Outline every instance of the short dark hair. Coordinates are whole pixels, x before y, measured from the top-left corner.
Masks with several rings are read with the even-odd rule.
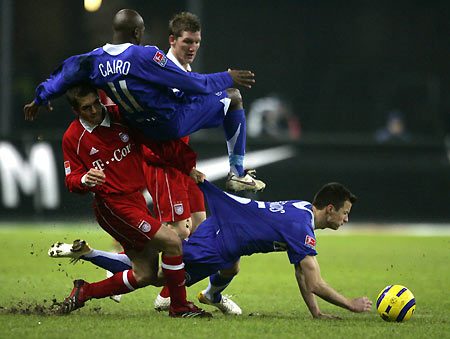
[[[349,201],[353,204],[358,198],[343,185],[339,183],[333,182],[334,183],[329,183],[323,186],[316,194],[313,201],[313,205],[318,209],[322,209],[330,204],[334,206],[337,210],[344,206],[345,201]]]
[[[98,92],[96,87],[95,87],[90,83],[81,83],[69,88],[66,92],[66,97],[69,103],[73,108],[78,109],[79,109],[79,98],[84,97],[91,93],[98,95]]]
[[[173,35],[176,38],[181,37],[184,31],[193,32],[197,32],[201,30],[201,26],[199,18],[195,14],[188,12],[182,12],[173,16],[169,23],[169,35]]]

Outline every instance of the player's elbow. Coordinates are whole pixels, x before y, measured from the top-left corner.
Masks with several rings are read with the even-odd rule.
[[[320,294],[320,288],[318,284],[307,284],[307,287],[310,292],[316,295],[318,295],[319,292]]]
[[[308,282],[307,280],[306,285],[307,287],[310,292],[318,296],[321,296],[323,290],[324,282],[321,280],[317,280],[319,281]]]

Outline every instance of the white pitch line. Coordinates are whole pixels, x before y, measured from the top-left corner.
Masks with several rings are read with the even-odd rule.
[[[245,168],[258,168],[263,166],[290,158],[295,156],[295,149],[288,145],[268,149],[245,153],[244,164]],[[206,175],[207,180],[212,181],[226,177],[229,170],[229,164],[227,155],[206,160],[197,161],[197,169]]]

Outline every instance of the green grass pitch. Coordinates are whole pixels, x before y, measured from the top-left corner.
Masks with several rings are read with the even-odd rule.
[[[159,313],[153,310],[154,298],[160,289],[148,287],[124,296],[120,305],[109,299],[89,301],[85,307],[67,316],[11,313],[13,307],[24,309],[31,305],[49,305],[54,297],[60,301],[70,293],[73,279],[82,278],[90,282],[104,279],[105,272],[88,263],[69,264],[69,260],[47,258],[47,250],[50,244],[57,241],[69,242],[77,238],[84,238],[95,248],[107,250],[111,247],[110,237],[96,226],[62,225],[52,224],[15,225],[11,227],[0,225],[0,338],[239,338],[450,338],[450,264],[450,237],[446,236],[352,235],[333,236],[317,230],[318,259],[323,278],[336,290],[348,297],[368,296],[374,303],[380,290],[390,284],[406,285],[415,295],[417,306],[414,316],[407,323],[387,323],[380,318],[374,306],[370,313],[356,314],[319,300],[322,312],[338,315],[343,320],[316,320],[312,319],[301,297],[295,279],[293,266],[289,264],[286,253],[259,254],[242,258],[241,271],[226,291],[242,307],[243,315],[239,317],[227,317],[210,307],[202,305],[214,315],[214,319],[170,319],[166,313]],[[196,301],[196,294],[208,284],[205,280],[188,289],[189,300]]]

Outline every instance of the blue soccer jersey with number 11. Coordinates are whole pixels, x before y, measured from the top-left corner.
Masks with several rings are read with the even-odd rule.
[[[110,98],[119,106],[121,114],[135,126],[148,123],[161,124],[171,119],[175,112],[181,116],[185,111],[183,107],[199,100],[206,95],[214,96],[216,92],[222,91],[233,86],[233,81],[228,72],[208,74],[200,74],[184,71],[167,58],[165,54],[155,46],[140,46],[127,43],[117,45],[107,44],[88,53],[74,56],[67,59],[53,72],[49,78],[37,87],[35,101],[39,105],[46,104],[50,100],[64,94],[68,88],[82,81],[90,81],[97,87],[105,91]],[[178,88],[182,93],[174,94],[172,88]]]

